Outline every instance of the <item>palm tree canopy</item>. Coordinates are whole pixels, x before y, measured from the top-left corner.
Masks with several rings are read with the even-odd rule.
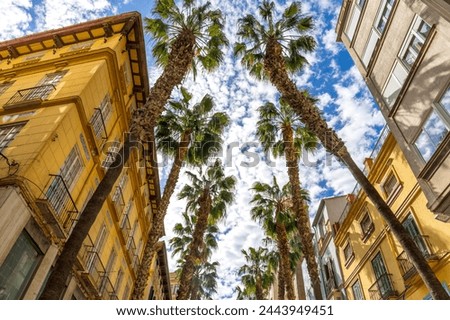
[[[192,64],[192,70],[196,75],[196,64],[199,62],[205,69],[209,71],[217,68],[223,59],[223,52],[221,48],[229,44],[224,32],[224,19],[220,10],[212,10],[210,2],[197,6],[194,0],[183,0],[181,8],[177,6],[174,0],[158,0],[153,10],[153,18],[144,18],[145,30],[150,33],[155,42],[152,53],[159,65],[165,67],[169,62],[169,57],[172,46],[176,40],[183,37],[195,40],[194,49],[196,58]]]
[[[275,5],[273,1],[264,0],[260,6],[258,11],[260,18],[259,20],[252,15],[248,15],[243,18],[239,19],[239,29],[237,34],[243,41],[235,44],[234,49],[234,55],[242,57],[242,63],[257,79],[262,79],[267,77],[264,67],[264,59],[266,55],[266,46],[268,42],[273,41],[278,42],[282,50],[281,54],[285,62],[286,70],[293,73],[300,71],[307,62],[304,53],[312,52],[314,50],[316,43],[313,37],[307,33],[313,28],[313,20],[311,16],[303,16],[300,2],[296,1],[292,2],[284,11],[278,21],[274,22],[275,14]]]
[[[241,276],[241,281],[244,286],[245,287],[250,289],[252,286],[256,286],[256,279],[259,277],[261,280],[262,289],[264,290],[265,295],[273,282],[274,278],[273,271],[274,269],[271,263],[271,258],[270,253],[266,248],[260,247],[256,249],[252,247],[250,247],[247,252],[244,248],[242,252],[247,262],[238,269],[238,275]]]
[[[265,152],[272,151],[274,157],[284,156],[285,150],[285,144],[282,135],[282,131],[288,128],[292,129],[293,133],[293,140],[294,146],[299,158],[302,151],[310,152],[314,152],[318,145],[317,137],[303,125],[297,113],[281,98],[279,102],[279,107],[272,103],[268,102],[258,108],[259,114],[259,119],[257,123],[257,130],[256,134],[262,145]]]
[[[185,88],[181,88],[181,100],[170,100],[164,112],[158,121],[158,125],[156,131],[156,140],[158,148],[163,154],[174,157],[176,152],[178,152],[184,135],[189,134],[190,144],[186,157],[186,162],[189,164],[198,165],[203,164],[216,152],[221,149],[222,139],[221,135],[230,122],[229,117],[223,112],[214,112],[215,104],[213,98],[207,94],[197,103],[191,107],[190,103],[192,96]]]
[[[283,223],[286,227],[286,231],[289,233],[293,232],[296,228],[295,223],[295,218],[291,211],[292,205],[290,185],[289,183],[285,184],[281,189],[279,185],[274,175],[272,185],[260,182],[255,182],[251,189],[254,193],[253,197],[250,203],[252,203],[251,214],[251,218],[263,224],[264,229],[268,236],[275,238],[276,236],[276,226],[277,222]]]
[[[187,253],[189,244],[192,242],[192,236],[197,218],[195,214],[191,215],[187,212],[184,212],[182,215],[183,222],[176,223],[173,229],[175,236],[169,240],[170,248],[172,251],[172,257],[179,255],[182,260]],[[217,249],[218,245],[216,236],[219,232],[219,227],[215,224],[208,224],[206,232],[204,236],[204,247],[203,254],[206,260],[211,257],[213,250]]]
[[[212,224],[219,221],[226,216],[226,206],[234,201],[234,190],[236,183],[236,178],[233,176],[225,176],[224,169],[219,159],[217,159],[213,165],[208,166],[204,173],[201,167],[198,174],[190,171],[185,171],[191,181],[191,184],[186,184],[182,189],[178,195],[178,199],[187,199],[187,204],[186,208],[191,212],[197,212],[199,209],[200,199],[206,189],[211,197],[211,212],[208,214]]]

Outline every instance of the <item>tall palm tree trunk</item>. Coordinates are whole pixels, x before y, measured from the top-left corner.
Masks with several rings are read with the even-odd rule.
[[[211,210],[211,205],[212,203],[210,194],[208,189],[205,189],[201,198],[200,206],[195,227],[193,233],[192,241],[189,247],[189,251],[185,258],[185,262],[184,262],[180,277],[180,284],[177,297],[177,300],[187,300],[189,297],[193,277],[195,270],[196,264],[202,257],[200,248],[203,246],[203,238],[208,225],[208,217]]]
[[[77,256],[90,229],[98,215],[106,199],[109,195],[112,188],[122,171],[123,166],[129,157],[132,144],[130,137],[126,137],[124,144],[113,163],[112,163],[105,176],[101,181],[90,199],[87,203],[75,227],[64,246],[62,251],[50,275],[46,285],[39,299],[44,300],[57,300],[61,298],[66,288],[66,282],[73,269]]]
[[[283,139],[285,147],[286,164],[290,183],[293,202],[293,209],[296,215],[296,220],[302,246],[302,250],[306,260],[307,264],[308,273],[310,277],[314,293],[316,299],[322,300],[322,296],[320,286],[320,281],[317,263],[314,250],[311,229],[310,231],[309,217],[305,209],[304,203],[301,194],[300,181],[299,176],[298,155],[295,150],[293,140],[294,142],[293,131],[291,127],[284,127],[282,130]]]
[[[131,298],[133,300],[143,299],[143,295],[148,281],[150,270],[150,266],[154,255],[156,251],[156,245],[163,234],[164,226],[164,219],[166,215],[168,207],[170,203],[170,199],[174,192],[184,160],[185,160],[189,145],[190,145],[190,132],[185,132],[180,139],[179,149],[175,156],[174,162],[172,166],[166,183],[161,201],[159,206],[153,217],[152,225],[144,249],[143,257],[137,273],[134,289]]]
[[[260,272],[262,271],[258,270],[257,269],[257,274],[255,278],[255,295],[257,300],[264,300],[265,296],[264,298],[263,290],[262,279]]]
[[[284,300],[285,298],[285,280],[284,269],[282,264],[280,260],[278,270],[278,300]]]
[[[150,89],[148,98],[145,107],[133,110],[132,119],[132,127],[137,126],[141,126],[147,128],[151,128],[155,127],[159,117],[163,111],[165,105],[170,97],[174,87],[181,84],[189,70],[195,54],[194,50],[195,42],[195,38],[191,32],[182,32],[176,39],[171,47],[171,51],[169,55],[169,62],[155,83]],[[146,136],[138,136],[143,141],[148,141]]]
[[[296,283],[298,295],[298,299],[301,300],[306,300],[306,295],[304,281],[303,274],[302,263],[304,258],[302,257],[301,257],[297,264],[296,271]]]
[[[275,86],[282,96],[298,114],[303,122],[320,140],[328,152],[334,155],[343,162],[344,162],[350,171],[391,229],[394,235],[402,246],[430,292],[434,299],[447,300],[450,298],[413,240],[409,234],[400,223],[391,209],[382,198],[353,160],[342,141],[333,129],[329,128],[326,122],[322,119],[318,110],[308,98],[301,92],[297,88],[295,84],[289,77],[284,65],[284,61],[281,56],[281,45],[274,39],[268,41],[264,63],[264,68],[268,72],[270,80]]]
[[[277,244],[280,256],[280,263],[284,267],[282,267],[285,286],[288,300],[295,300],[295,295],[294,291],[293,284],[292,274],[290,270],[290,258],[289,260],[290,253],[287,235],[286,229],[283,223],[277,221],[276,225],[277,239]]]

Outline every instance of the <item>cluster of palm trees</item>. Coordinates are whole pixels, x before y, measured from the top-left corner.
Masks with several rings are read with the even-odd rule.
[[[192,71],[195,77],[199,63],[206,72],[217,68],[223,60],[223,47],[229,45],[223,30],[224,19],[220,10],[213,10],[209,2],[197,6],[194,0],[184,0],[179,8],[173,0],[157,0],[153,12],[155,18],[145,20],[145,28],[154,38],[153,55],[163,71],[150,90],[147,104],[133,111],[130,127],[130,137],[126,139],[122,150],[88,202],[58,259],[41,297],[43,299],[58,299],[62,296],[64,285],[72,270],[82,244],[127,160],[133,141],[144,143],[154,140],[154,128],[159,123],[155,138],[161,151],[173,156],[174,160],[159,207],[155,213],[131,299],[142,299],[148,281],[151,262],[158,242],[163,233],[165,216],[183,164],[188,163],[201,168],[198,173],[188,173],[193,184],[184,188],[181,194],[188,202],[186,212],[189,223],[195,220],[190,241],[178,250],[181,254],[179,299],[199,297],[200,291],[196,284],[209,255],[204,243],[209,223],[214,225],[225,213],[227,204],[231,201],[236,179],[225,176],[220,162],[216,161],[205,169],[204,164],[213,154],[213,145],[221,142],[221,133],[229,121],[225,114],[212,114],[213,99],[207,95],[196,105],[189,107],[191,96],[186,89],[181,89],[181,101],[169,101],[175,87],[181,86],[187,74]],[[291,222],[295,224],[302,251],[313,286],[315,297],[321,299],[317,266],[312,247],[312,239],[306,205],[301,191],[298,166],[300,146],[315,145],[314,135],[327,150],[345,164],[371,200],[408,255],[435,299],[450,298],[425,260],[414,242],[390,209],[350,156],[343,142],[327,124],[307,92],[298,88],[292,78],[307,63],[303,53],[313,51],[316,45],[314,39],[309,33],[313,26],[313,18],[302,14],[300,2],[291,2],[276,22],[274,2],[264,0],[258,7],[257,14],[240,18],[238,35],[242,42],[234,44],[234,53],[254,77],[270,81],[280,93],[280,108],[270,103],[260,108],[260,118],[257,135],[266,150],[272,150],[273,154],[285,156],[290,185],[280,189],[274,180],[273,186],[255,183],[252,214],[267,230],[275,228],[272,237],[278,252],[278,280],[280,292],[292,298],[291,282],[292,262],[288,256]],[[264,293],[266,282],[260,283],[255,273],[255,291],[246,288],[240,291],[251,298]],[[256,209],[268,201],[272,193],[276,196],[264,212]],[[244,268],[242,272],[244,283],[251,271]],[[191,147],[199,143],[208,147],[195,150]]]

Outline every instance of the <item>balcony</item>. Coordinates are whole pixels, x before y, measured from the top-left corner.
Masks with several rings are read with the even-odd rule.
[[[52,92],[56,90],[55,85],[49,84],[51,85],[43,85],[29,88],[20,90],[16,92],[4,106],[4,110],[21,107],[23,106],[38,105],[44,101]]]
[[[117,300],[117,295],[114,287],[109,277],[108,272],[105,268],[93,243],[88,235],[79,253],[79,261],[81,264],[81,276],[83,283],[86,288],[96,299],[113,300]]]
[[[60,238],[65,238],[66,234],[69,234],[77,218],[79,212],[77,208],[74,200],[64,180],[61,175],[51,175],[46,194],[46,198],[36,200],[36,204],[39,208],[48,224],[51,226],[55,233]]]
[[[430,243],[428,236],[422,235],[418,235],[412,238],[416,244],[423,255],[428,261],[438,259],[434,252]],[[397,258],[402,276],[405,281],[413,277],[417,272],[410,259],[404,250]]]
[[[369,289],[369,293],[371,301],[372,300],[387,300],[391,298],[394,298],[398,296],[398,294],[395,290],[391,279],[391,274],[385,274],[381,275],[376,281]]]

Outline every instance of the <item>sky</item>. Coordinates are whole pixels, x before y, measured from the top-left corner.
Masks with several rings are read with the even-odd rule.
[[[276,103],[277,91],[271,84],[253,79],[234,57],[231,48],[224,48],[226,54],[223,64],[213,74],[199,73],[194,84],[192,76],[188,76],[183,85],[194,95],[193,102],[199,101],[206,93],[214,97],[217,111],[227,112],[232,121],[224,135],[224,145],[221,157],[227,175],[234,175],[237,180],[235,202],[227,209],[227,218],[220,224],[219,249],[212,255],[212,261],[220,261],[217,299],[235,299],[234,289],[240,282],[236,271],[245,261],[240,250],[260,246],[264,236],[259,225],[250,218],[251,187],[255,181],[270,183],[274,174],[281,185],[288,181],[284,159],[264,158],[259,151],[261,147],[255,135],[255,129],[258,118],[257,108],[268,101]],[[303,0],[302,5],[303,13],[314,16],[315,28],[312,33],[317,42],[316,52],[306,55],[310,64],[293,78],[299,88],[306,89],[319,100],[318,105],[328,123],[346,143],[351,154],[362,168],[363,159],[369,155],[384,123],[383,119],[362,78],[342,44],[336,42],[335,26],[342,0]],[[150,17],[154,1],[134,0],[0,0],[0,41],[14,38],[37,32],[61,27],[101,17],[137,10],[144,17]],[[355,185],[355,181],[347,169],[320,147],[315,154],[304,155],[300,162],[300,179],[303,187],[308,190],[311,198],[309,214],[312,220],[322,198],[351,193]],[[260,1],[240,0],[210,0],[212,7],[220,9],[226,18],[225,31],[231,45],[239,40],[236,36],[238,19],[249,13],[254,13]],[[181,200],[177,200],[176,195],[188,179],[182,173],[165,220],[166,242],[173,236],[172,227],[179,221],[186,204]],[[146,34],[147,61],[151,84],[155,82],[161,71],[155,64],[151,56],[152,38]],[[170,162],[159,167],[162,191],[170,168]],[[286,5],[285,0],[279,0],[276,6],[280,12]],[[175,259],[169,258],[169,271],[175,270]]]

